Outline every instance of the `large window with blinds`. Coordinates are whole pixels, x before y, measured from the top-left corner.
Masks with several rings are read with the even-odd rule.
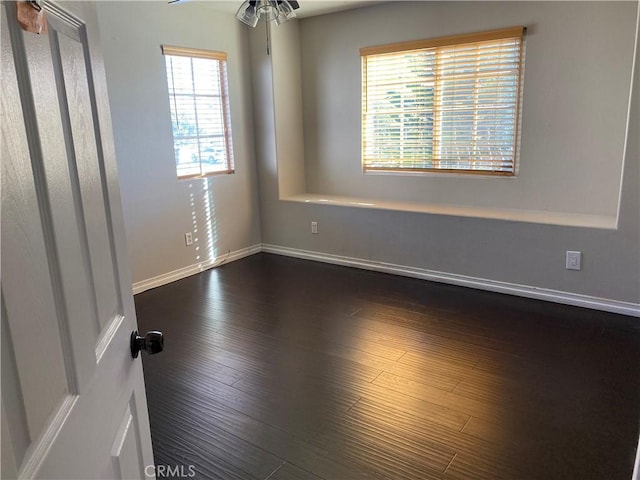
[[[202,177],[214,174],[234,173],[233,154],[229,106],[226,62],[227,58],[226,53],[163,45],[162,50],[165,60],[172,123],[175,159],[178,178]]]
[[[524,27],[515,27],[501,30],[362,48],[360,52],[362,61],[362,162],[364,171],[415,172],[443,172],[500,175],[514,175],[516,170],[522,76],[522,58]]]

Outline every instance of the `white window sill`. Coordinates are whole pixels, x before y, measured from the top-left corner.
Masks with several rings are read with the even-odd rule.
[[[605,216],[580,214],[565,212],[552,212],[516,209],[506,209],[445,204],[427,204],[415,202],[406,202],[368,199],[342,196],[305,193],[286,197],[280,200],[303,203],[386,210],[411,212],[442,215],[511,221],[573,227],[580,227],[617,230],[617,216]]]

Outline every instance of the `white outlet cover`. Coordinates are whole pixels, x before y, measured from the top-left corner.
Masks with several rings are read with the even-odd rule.
[[[571,270],[581,270],[581,251],[566,251],[566,269]]]

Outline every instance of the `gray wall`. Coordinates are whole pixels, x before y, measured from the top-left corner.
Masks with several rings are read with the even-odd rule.
[[[305,154],[308,192],[408,201],[614,216],[617,210],[635,31],[636,4],[628,2],[405,2],[310,18],[301,22],[301,31]],[[517,178],[467,175],[400,175],[362,174],[360,162],[361,73],[359,47],[516,26],[527,26],[522,117],[521,151]],[[592,188],[594,178],[598,178],[598,189]]]
[[[339,191],[346,184],[331,172],[336,152],[351,151],[350,156],[340,159],[358,170],[360,157],[353,147],[359,140],[359,120],[352,125],[340,124],[353,135],[338,135],[328,118],[343,122],[343,108],[351,117],[360,93],[353,90],[353,75],[348,75],[352,90],[336,88],[332,55],[340,55],[337,65],[359,72],[359,57],[347,68],[338,41],[352,25],[348,38],[362,45],[406,39],[404,20],[374,28],[388,9],[385,5],[308,19],[274,28],[272,57],[266,57],[264,26],[250,31],[233,18],[192,1],[174,7],[162,2],[99,2],[98,9],[104,51],[134,281],[140,281],[205,261],[210,254],[216,256],[260,243],[439,271],[636,303],[640,301],[640,252],[638,152],[638,104],[635,98],[619,206],[619,228],[615,230],[570,227],[452,216],[320,205],[283,201],[279,197],[324,189]],[[176,180],[164,65],[159,46],[163,43],[227,51],[228,59],[236,174],[195,181]],[[615,157],[625,133],[626,108],[618,105],[612,113],[612,124],[603,129],[607,137],[599,147],[608,149],[617,175],[579,177],[577,196],[588,203],[592,196],[603,201],[601,209],[587,208],[612,216],[612,195],[622,164]],[[527,67],[531,62],[535,36],[572,20],[567,4],[499,3],[507,16],[494,24],[484,23],[473,30],[531,22],[538,5],[551,25],[535,24],[529,33]],[[637,4],[632,1],[611,13],[587,2],[577,16],[598,34],[628,35]],[[406,18],[437,19],[437,35],[470,28],[468,17],[459,17],[462,4],[422,2],[397,6],[413,12]],[[581,82],[574,73],[556,69],[525,84],[530,109],[540,108],[534,95],[560,96],[562,92],[553,88],[557,82]],[[612,59],[615,76],[604,70],[586,83],[592,86],[629,73],[631,46],[623,44],[621,59]],[[530,209],[548,195],[557,200],[560,188],[551,177],[536,177],[534,203],[522,203]],[[576,272],[564,270],[564,251],[570,249],[583,251],[583,271]],[[199,251],[183,246],[183,232],[194,230],[192,216],[198,224]],[[448,179],[446,193],[464,201],[465,179]],[[403,186],[373,191],[377,195],[403,195],[407,189]],[[573,123],[566,126],[573,140],[565,149],[580,148]],[[320,234],[311,236],[308,222],[319,221]],[[591,165],[599,158],[596,151],[583,153]],[[574,116],[579,104],[559,113]],[[451,201],[434,189],[435,201]],[[515,182],[528,183],[524,170]],[[547,14],[550,8],[559,8],[557,16]],[[328,94],[322,85],[335,85]],[[299,38],[306,39],[301,45],[291,43]],[[368,20],[358,27],[359,17]],[[611,28],[619,19],[623,26]],[[538,153],[535,159],[549,160]],[[479,184],[495,179],[478,179]]]
[[[166,1],[130,1],[126,2],[98,2],[97,6],[113,121],[133,281],[137,282],[193,265],[261,242],[254,154],[252,104],[250,81],[247,30],[230,14],[220,13],[194,1],[170,6]],[[160,49],[161,44],[225,51],[228,55],[228,74],[236,174],[211,177],[207,180],[177,180],[173,151],[171,123],[164,62]],[[194,247],[185,247],[183,233],[197,229],[193,236],[198,239]]]
[[[479,12],[483,5],[474,3],[474,16],[456,2],[441,4],[424,2],[396,5],[404,21],[381,22],[389,7],[381,6],[301,20],[298,27],[283,26],[273,32],[273,63],[265,55],[263,31],[251,33],[252,70],[258,73],[253,82],[256,130],[276,131],[275,145],[265,137],[256,144],[261,200],[262,234],[264,244],[369,260],[636,303],[640,302],[640,269],[638,99],[634,98],[625,162],[621,161],[624,144],[637,3],[605,5],[542,2],[535,5],[517,2],[489,6],[497,16],[504,9],[506,17],[490,25]],[[595,67],[595,77],[578,67],[582,75],[576,75],[573,69],[555,69],[529,76],[524,86],[529,108],[548,104],[548,97],[558,102],[570,84],[582,92],[585,85],[592,89],[611,75],[617,79],[626,101],[616,100],[611,124],[603,125],[599,114],[585,121],[577,115],[594,113],[582,109],[583,95],[573,100],[577,105],[566,105],[570,115],[563,109],[554,110],[564,121],[558,128],[573,140],[561,148],[571,158],[574,147],[590,166],[602,161],[598,149],[585,150],[580,142],[589,139],[589,124],[600,125],[604,131],[603,141],[611,150],[607,159],[619,175],[593,174],[579,179],[571,193],[581,199],[577,203],[562,194],[551,169],[535,177],[536,196],[522,208],[544,208],[545,196],[563,199],[563,209],[588,204],[588,212],[598,210],[589,199],[593,196],[606,203],[602,211],[608,215],[618,214],[618,230],[583,228],[517,222],[311,204],[281,200],[277,174],[281,156],[288,163],[292,155],[277,138],[298,133],[278,129],[278,108],[296,116],[295,98],[274,103],[274,96],[282,98],[277,82],[280,77],[295,77],[301,61],[295,60],[287,67],[278,55],[278,43],[296,37],[295,28],[300,29],[302,64],[305,150],[308,188],[341,190],[350,186],[321,162],[339,159],[344,167],[356,171],[359,167],[359,154],[352,146],[359,140],[359,118],[351,118],[360,91],[339,88],[331,58],[320,51],[325,42],[336,56],[347,85],[359,69],[359,57],[355,56],[345,65],[338,40],[346,38],[361,45],[380,43],[387,34],[387,41],[404,39],[405,26],[434,15],[440,28],[435,34],[527,24],[538,10],[544,10],[545,24],[535,23],[530,36],[553,30],[552,37],[558,40],[557,26],[571,21],[574,13],[586,22],[581,26],[603,35],[617,36],[618,30],[624,30],[623,62],[612,64],[612,72]],[[578,272],[564,270],[565,250],[583,251],[583,270]],[[451,187],[441,195],[464,198],[464,183]],[[539,51],[527,51],[528,58],[546,55],[555,56],[552,44]],[[543,145],[531,145],[539,150],[527,160],[547,162]],[[319,235],[310,234],[309,222],[319,221]],[[407,188],[395,185],[389,195],[402,195]],[[563,182],[567,186],[567,171],[562,166]],[[265,80],[272,68],[273,85]],[[478,17],[483,26],[470,28]],[[598,58],[605,59],[605,52],[598,50]],[[547,123],[536,126],[547,132]],[[583,8],[592,13],[584,18]],[[372,23],[359,23],[361,17]],[[411,181],[424,186],[421,179]],[[293,73],[279,71],[288,67]],[[557,16],[550,10],[557,8]]]

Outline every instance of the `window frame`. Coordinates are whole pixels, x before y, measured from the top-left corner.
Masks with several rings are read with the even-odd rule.
[[[197,178],[205,178],[218,175],[235,174],[229,97],[227,71],[227,52],[214,51],[168,45],[161,45],[161,51],[165,59],[165,73],[167,69],[167,56],[185,57],[193,59],[204,59],[217,61],[219,74],[217,80],[220,93],[220,98],[222,111],[220,119],[224,129],[223,138],[226,163],[224,170],[208,171],[203,170],[202,152],[198,152],[198,163],[200,167],[200,174],[179,174],[176,141],[195,138],[198,142],[202,138],[214,137],[199,134],[188,136],[175,137],[173,113],[171,116],[172,126],[172,134],[174,153],[174,161],[178,180],[187,180]],[[175,91],[171,91],[169,79],[167,79],[169,101],[175,104],[176,96]],[[194,99],[199,96],[194,87]],[[193,62],[191,71],[193,74]]]
[[[518,170],[521,128],[522,92],[524,72],[524,41],[526,26],[516,26],[502,29],[433,38],[365,47],[360,48],[362,74],[361,83],[362,92],[361,103],[361,163],[363,173],[402,174],[439,174],[476,175],[506,177],[515,177]],[[367,110],[369,78],[367,76],[367,56],[384,55],[414,51],[433,52],[435,56],[441,54],[439,48],[461,46],[508,39],[516,39],[518,50],[515,63],[517,69],[513,108],[514,108],[513,127],[512,154],[510,158],[510,170],[458,168],[383,166],[367,165],[367,162],[374,163],[375,159],[367,158],[367,139],[376,136],[367,134]],[[438,112],[442,107],[442,99],[438,97],[438,87],[434,87],[433,110],[433,124],[429,131],[432,137],[431,144],[434,152],[443,131],[441,126],[436,122],[443,122],[438,117]],[[442,82],[444,76],[436,72],[434,83]],[[477,157],[471,156],[471,158],[459,161],[467,163],[475,161]],[[437,162],[451,162],[452,160],[439,158],[431,160]],[[474,96],[478,96],[480,91],[477,86],[473,88]],[[473,121],[476,123],[477,109],[474,105]],[[486,163],[496,163],[495,157]],[[404,140],[400,138],[398,145],[402,146]],[[399,114],[405,114],[408,110],[402,109]],[[401,163],[404,159],[398,157],[397,162]],[[411,85],[408,81],[402,85]],[[435,66],[436,71],[441,67]],[[440,60],[436,59],[436,65]],[[472,141],[467,145],[472,145]]]

